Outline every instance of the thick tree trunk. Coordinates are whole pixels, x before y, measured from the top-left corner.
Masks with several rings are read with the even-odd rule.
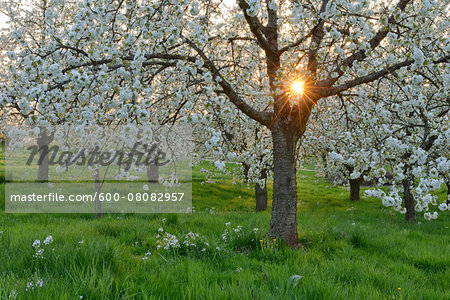
[[[255,189],[256,207],[256,211],[263,211],[267,209],[267,182],[266,178],[267,178],[266,172],[264,169],[261,173],[261,179],[263,179],[265,183],[263,188],[257,183],[256,182]]]
[[[149,183],[158,183],[159,181],[159,170],[158,165],[152,164],[150,164],[147,168],[147,179]]]
[[[274,180],[273,187],[273,194],[272,213],[270,225],[270,235],[285,240],[287,244],[293,247],[298,244],[297,223],[296,217],[297,209],[297,191],[296,172],[295,151],[297,139],[294,133],[287,128],[280,126],[276,127],[272,128],[273,152]]]
[[[48,132],[46,128],[41,127],[40,132],[37,138],[37,142],[38,148],[40,152],[39,154],[38,177],[38,181],[41,182],[48,182],[49,160],[49,146],[52,140],[53,140],[53,136],[52,134],[48,134]]]
[[[411,222],[415,222],[416,220],[415,202],[414,197],[411,192],[411,185],[413,181],[413,178],[407,178],[403,180],[404,196],[404,201],[406,209],[406,213],[405,215],[406,221]]]
[[[350,186],[350,200],[353,201],[359,201],[360,199],[360,188],[362,181],[361,177],[356,179],[351,179],[349,180]]]

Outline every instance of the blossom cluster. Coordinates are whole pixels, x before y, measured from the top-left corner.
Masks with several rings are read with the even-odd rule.
[[[45,259],[44,252],[44,247],[50,245],[53,241],[53,237],[50,235],[46,237],[42,243],[42,245],[40,240],[35,240],[32,245],[36,252],[35,253],[33,256],[34,258],[41,259]]]

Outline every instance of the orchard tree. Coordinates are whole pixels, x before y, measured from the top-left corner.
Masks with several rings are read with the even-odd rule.
[[[74,19],[54,27],[50,17],[44,34],[48,39],[45,43],[31,46],[25,45],[12,62],[10,84],[3,92],[3,99],[15,98],[27,102],[32,98],[47,99],[54,98],[63,103],[73,101],[75,94],[83,103],[73,114],[91,117],[94,111],[102,111],[105,118],[117,118],[132,110],[144,113],[146,100],[162,108],[157,114],[178,115],[203,102],[192,96],[201,91],[206,98],[224,94],[228,101],[250,118],[269,128],[272,136],[274,186],[270,235],[283,239],[291,246],[298,245],[297,224],[297,201],[296,156],[297,143],[304,133],[312,108],[324,99],[368,83],[414,64],[447,63],[450,55],[442,49],[448,49],[448,38],[442,32],[448,29],[444,22],[445,14],[440,1],[424,1],[414,6],[412,0],[384,1],[368,0],[357,2],[344,0],[282,1],[239,0],[229,9],[219,0],[192,1],[188,0],[152,0],[144,1],[84,0],[76,3],[72,9]],[[65,6],[65,0],[53,0],[52,12],[55,17]],[[155,92],[154,78],[167,82],[165,94]],[[13,32],[18,40],[23,40],[24,27]],[[418,36],[426,42],[414,45],[411,41]]]
[[[51,8],[52,2],[45,0],[35,0],[26,3],[7,1],[0,1],[0,12],[8,18],[8,26],[4,28],[0,37],[0,45],[2,54],[4,58],[1,63],[2,74],[0,84],[3,89],[8,89],[13,85],[18,84],[19,78],[14,79],[10,77],[14,72],[13,61],[17,60],[17,54],[29,48],[38,49],[49,41],[52,28],[60,26],[70,17],[70,7],[69,2],[64,9],[59,10],[57,16]],[[5,122],[13,124],[27,124],[40,127],[40,132],[36,143],[45,149],[54,138],[53,133],[47,131],[46,125],[64,123],[66,114],[70,114],[75,102],[63,102],[56,98],[48,105],[41,105],[39,101],[44,102],[49,101],[38,97],[38,89],[27,90],[21,97],[16,97],[13,91],[0,100],[2,109],[5,113]],[[42,162],[39,166],[37,177],[41,181],[48,181],[48,153],[42,151]],[[54,118],[50,119],[49,109],[59,111]],[[39,82],[39,74],[32,74]],[[33,63],[41,63],[40,60]]]
[[[224,173],[231,173],[236,181],[243,181],[246,185],[254,184],[255,198],[256,205],[254,210],[259,211],[266,210],[268,203],[267,182],[271,175],[271,144],[269,131],[258,123],[245,117],[240,111],[231,106],[225,109],[224,107],[213,103],[211,109],[212,123],[206,124],[204,123],[197,127],[199,134],[195,139],[198,141],[200,153],[197,161],[201,162],[208,158],[214,161],[215,170],[203,170],[207,175],[208,179],[222,175]],[[230,162],[239,165],[239,167],[229,168],[224,167],[226,162]]]
[[[434,191],[439,190],[442,184],[447,182],[450,168],[450,160],[448,148],[450,134],[449,121],[450,108],[448,67],[444,69],[435,65],[424,67],[414,66],[414,75],[410,80],[399,74],[387,82],[380,83],[381,92],[371,97],[374,104],[372,114],[374,123],[380,123],[385,125],[378,129],[384,136],[380,155],[384,157],[385,165],[381,165],[377,172],[381,176],[380,183],[387,182],[391,185],[390,190],[387,194],[380,189],[370,190],[368,194],[382,199],[384,205],[390,207],[405,214],[406,220],[412,222],[416,222],[416,212],[424,212],[424,217],[429,220],[437,218],[438,212],[432,210],[432,206],[438,206],[440,210],[444,211],[448,209],[446,202],[440,203]],[[383,175],[387,174],[386,167],[393,171],[393,180],[387,180]]]
[[[372,168],[381,164],[379,152],[380,138],[370,126],[379,126],[365,121],[371,117],[370,107],[372,103],[361,97],[366,92],[361,88],[359,94],[355,95],[341,94],[332,101],[323,102],[320,107],[316,107],[311,120],[308,133],[303,145],[319,162],[316,167],[320,168],[319,172],[326,175],[329,180],[335,184],[350,184],[350,201],[359,201],[361,185],[368,177]],[[368,90],[373,89],[372,85],[367,87]]]

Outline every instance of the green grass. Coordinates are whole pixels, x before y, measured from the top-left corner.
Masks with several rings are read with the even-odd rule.
[[[193,200],[195,213],[182,215],[169,214],[139,215],[107,215],[100,220],[95,220],[92,215],[36,214],[0,214],[0,284],[0,299],[6,298],[15,290],[19,299],[96,299],[352,299],[449,299],[450,264],[448,228],[450,224],[448,213],[441,213],[440,217],[430,223],[420,218],[420,224],[407,224],[402,215],[392,213],[389,209],[383,208],[379,200],[363,198],[359,203],[349,203],[347,190],[340,187],[330,187],[326,180],[315,177],[312,171],[299,172],[299,235],[303,248],[296,250],[288,249],[279,242],[267,238],[270,211],[254,214],[253,192],[245,187],[232,184],[231,178],[227,177],[212,184],[200,184],[203,177],[198,168],[194,169]],[[157,249],[159,228],[177,236],[182,246],[177,249]],[[44,247],[44,259],[35,258],[34,240],[43,240],[51,234],[54,242]],[[199,233],[194,246],[186,246],[182,243],[189,232]],[[43,280],[43,286],[26,291],[27,282]],[[2,183],[0,205],[4,207],[4,188]],[[289,280],[292,275],[304,276],[297,281]],[[233,231],[238,225],[243,226],[239,233]],[[225,240],[221,237],[225,230],[229,231]],[[444,188],[439,196],[444,198]],[[143,260],[149,250],[148,259]]]

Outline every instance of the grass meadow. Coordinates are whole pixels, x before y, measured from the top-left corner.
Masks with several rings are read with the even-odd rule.
[[[441,213],[439,218],[430,222],[424,220],[419,213],[418,224],[406,224],[403,216],[383,207],[380,200],[363,197],[358,203],[350,203],[348,190],[344,187],[331,186],[325,179],[316,177],[313,171],[299,171],[299,235],[303,248],[290,249],[267,235],[271,210],[255,214],[253,192],[245,186],[233,183],[231,178],[223,177],[214,183],[202,184],[203,176],[198,166],[193,169],[193,214],[107,214],[99,221],[91,214],[4,214],[4,182],[0,187],[0,299],[16,298],[21,299],[450,299],[450,238],[449,231],[450,219],[448,213]],[[439,196],[444,198],[447,190],[443,187]],[[33,244],[38,239],[41,245]],[[2,173],[4,162],[1,158]]]

